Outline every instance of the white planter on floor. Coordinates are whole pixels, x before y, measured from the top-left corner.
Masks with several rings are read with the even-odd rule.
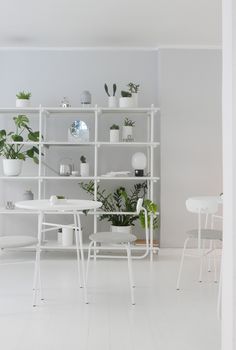
[[[132,141],[133,139],[133,126],[123,126],[122,129],[122,141],[130,141],[128,140]]]
[[[80,173],[81,177],[88,177],[89,175],[89,163],[80,163]]]
[[[108,97],[108,107],[111,108],[116,108],[117,106],[117,100],[115,96],[112,96]]]
[[[131,97],[121,97],[119,100],[119,107],[122,108],[130,108],[134,107],[133,98]]]
[[[20,174],[22,170],[23,160],[15,159],[3,159],[3,171],[5,176],[16,176],[20,175]]]
[[[132,228],[132,226],[117,226],[111,225],[111,231],[114,232],[118,232],[127,233],[131,234]]]
[[[115,143],[119,142],[119,129],[110,129],[110,141],[111,143]]]
[[[62,246],[72,246],[73,244],[73,237],[74,231],[73,233],[73,228],[69,227],[63,227],[62,230]]]
[[[16,99],[16,107],[19,108],[23,108],[30,107],[30,100],[28,99]]]

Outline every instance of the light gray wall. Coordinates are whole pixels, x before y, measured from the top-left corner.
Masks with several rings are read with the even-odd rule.
[[[218,195],[222,190],[222,165],[221,142],[221,52],[217,50],[190,50],[164,49],[159,51],[159,79],[160,103],[162,119],[161,124],[161,241],[162,247],[181,247],[185,238],[185,230],[196,227],[196,220],[195,216],[186,212],[185,202],[188,197],[199,195]]]

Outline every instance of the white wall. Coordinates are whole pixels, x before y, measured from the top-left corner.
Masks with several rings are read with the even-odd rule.
[[[187,213],[185,207],[185,201],[189,196],[204,195],[216,195],[222,192],[221,117],[221,52],[217,50],[190,50],[167,49],[159,51],[159,78],[160,104],[162,117],[161,138],[161,179],[161,210],[162,214],[161,243],[163,247],[182,247],[186,230],[194,227],[196,218],[191,214]]]

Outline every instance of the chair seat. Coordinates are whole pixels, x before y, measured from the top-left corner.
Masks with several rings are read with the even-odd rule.
[[[37,238],[30,236],[22,236],[18,235],[20,236],[0,236],[0,249],[7,248],[17,248],[29,246],[33,245],[38,243],[38,242]]]
[[[222,241],[222,231],[214,229],[201,229],[201,237],[202,239],[213,240],[218,240]],[[198,230],[196,229],[191,230],[187,231],[187,236],[190,238],[198,238]]]
[[[137,239],[135,235],[123,232],[100,232],[90,235],[89,238],[90,240],[98,243],[117,244],[125,243],[129,243],[133,242]]]

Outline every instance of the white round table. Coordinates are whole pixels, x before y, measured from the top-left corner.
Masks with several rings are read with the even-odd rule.
[[[16,202],[15,205],[18,208],[27,210],[38,211],[38,242],[36,250],[35,272],[34,275],[34,285],[33,306],[36,306],[37,298],[37,290],[41,290],[40,262],[40,255],[42,248],[42,233],[50,231],[55,230],[55,228],[72,227],[75,229],[76,246],[77,256],[78,270],[80,285],[84,287],[84,293],[85,303],[88,303],[87,295],[87,291],[85,277],[85,270],[84,257],[82,235],[80,216],[84,211],[97,209],[101,207],[102,203],[97,201],[87,200],[75,200],[69,199],[59,203],[55,204],[51,204],[49,200],[30,200],[26,201]],[[73,224],[69,225],[63,225],[45,222],[43,220],[45,213],[61,213],[64,213],[73,215]],[[47,226],[52,228],[43,228]]]

